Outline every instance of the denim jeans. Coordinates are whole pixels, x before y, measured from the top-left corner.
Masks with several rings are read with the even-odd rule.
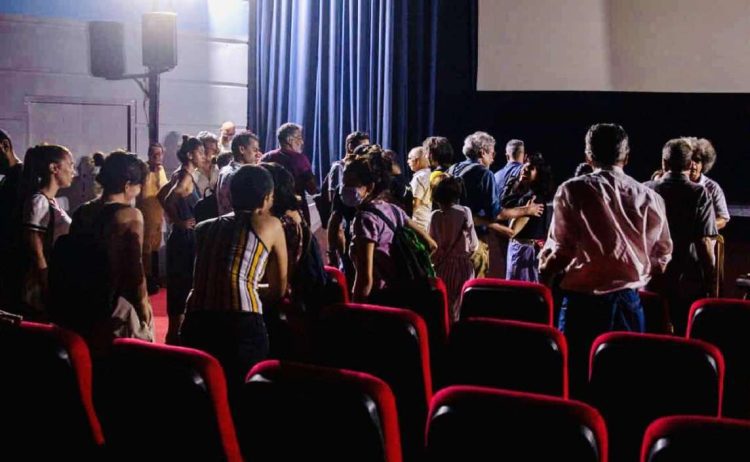
[[[612,331],[645,332],[645,317],[638,293],[633,289],[624,289],[619,291],[601,295],[567,292],[564,297],[559,317],[559,328],[565,335],[569,348],[569,373],[571,394],[575,397],[582,397],[584,392],[588,374],[589,351],[594,340],[601,334]]]

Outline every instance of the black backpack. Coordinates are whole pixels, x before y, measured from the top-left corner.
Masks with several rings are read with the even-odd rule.
[[[429,279],[437,276],[429,254],[429,249],[419,237],[414,230],[406,226],[397,226],[379,210],[373,206],[367,206],[362,210],[372,213],[381,218],[392,231],[394,236],[391,246],[391,256],[395,261],[397,274],[394,280],[397,286],[409,289],[422,286],[428,283]]]
[[[218,207],[218,203],[216,195],[212,190],[208,189],[207,188],[206,193],[211,192],[211,194],[204,194],[204,197],[197,201],[194,210],[194,214],[196,222],[197,223],[210,219],[215,218],[219,216]]]
[[[312,313],[318,313],[328,301],[324,295],[327,291],[329,283],[328,277],[325,271],[323,259],[317,241],[307,226],[303,226],[303,240],[304,246],[303,251],[292,281],[290,281],[293,289],[292,292],[294,300],[302,305],[305,312]]]

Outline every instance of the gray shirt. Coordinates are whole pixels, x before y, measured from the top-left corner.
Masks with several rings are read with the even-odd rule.
[[[722,218],[729,221],[730,217],[724,192],[718,183],[705,175],[701,175],[697,183],[698,184],[704,186],[713,204],[715,214],[716,218]]]

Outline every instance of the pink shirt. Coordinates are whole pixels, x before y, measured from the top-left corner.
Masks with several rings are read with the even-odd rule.
[[[639,183],[627,175],[618,166],[610,169],[599,169],[590,174],[568,180],[559,187],[554,198],[552,222],[543,252],[548,249],[561,258],[572,258],[561,283],[562,289],[585,293],[602,294],[629,288],[636,289],[644,287],[649,281],[653,271],[663,271],[671,258],[672,243],[666,217],[664,201],[656,192]]]

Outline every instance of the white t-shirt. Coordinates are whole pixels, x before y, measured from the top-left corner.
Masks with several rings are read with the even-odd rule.
[[[414,207],[412,219],[424,229],[428,230],[432,205],[431,195],[430,180],[431,170],[427,167],[414,173],[410,183],[413,197],[420,200],[420,205]]]
[[[24,205],[23,218],[23,224],[26,228],[46,234],[50,221],[50,213],[54,214],[53,225],[53,243],[59,237],[68,233],[72,221],[68,214],[64,211],[54,199],[49,199],[41,193],[36,193],[29,198]]]

